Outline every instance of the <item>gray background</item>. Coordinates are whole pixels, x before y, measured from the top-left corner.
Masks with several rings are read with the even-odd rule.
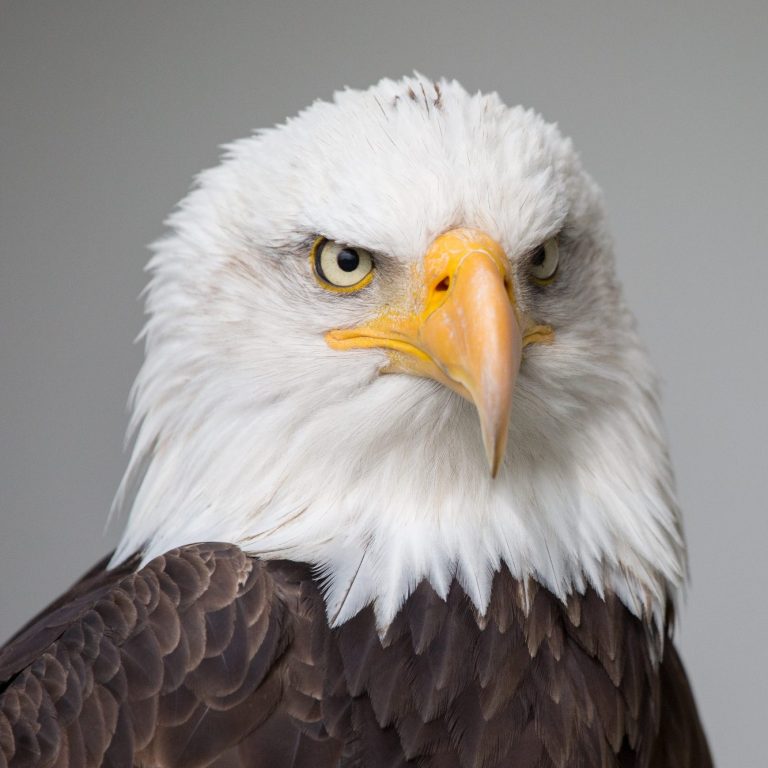
[[[665,408],[691,551],[692,589],[682,617],[681,645],[720,766],[763,766],[768,683],[765,549],[768,532],[764,487],[768,470],[764,437],[768,432],[766,330],[768,155],[766,147],[768,4],[563,2],[323,2],[149,2],[0,0],[0,639],[63,589],[115,542],[117,528],[103,533],[106,513],[126,459],[122,452],[126,397],[142,353],[132,342],[140,327],[145,244],[162,233],[161,220],[186,190],[195,171],[215,163],[218,144],[277,121],[345,84],[360,86],[417,69],[431,76],[457,76],[469,89],[498,90],[507,102],[533,105],[574,137],[587,166],[605,189],[625,288],[664,381]]]

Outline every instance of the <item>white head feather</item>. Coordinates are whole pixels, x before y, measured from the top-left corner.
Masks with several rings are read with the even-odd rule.
[[[531,111],[506,107],[496,95],[468,94],[456,81],[434,84],[418,75],[398,81],[384,80],[368,90],[339,92],[331,103],[317,102],[288,123],[229,145],[222,165],[201,174],[198,185],[169,220],[173,233],[155,246],[147,295],[146,360],[134,387],[133,455],[115,505],[131,513],[113,562],[141,550],[146,560],[174,546],[205,540],[230,541],[259,556],[307,561],[323,573],[329,618],[338,624],[373,602],[380,625],[386,627],[412,588],[425,577],[443,595],[456,577],[481,612],[487,606],[493,573],[505,563],[517,578],[532,577],[561,597],[589,586],[615,591],[634,613],[659,618],[685,579],[685,553],[659,411],[656,382],[616,281],[599,191],[583,170],[569,140]],[[515,391],[506,457],[496,479],[489,475],[476,413],[470,403],[433,381],[405,375],[378,375],[386,356],[381,350],[333,351],[324,340],[324,332],[375,316],[436,235],[460,225],[482,228],[505,248],[513,273],[521,257],[547,238],[562,232],[560,277],[550,290],[533,293],[519,280],[519,305],[555,329],[555,343],[527,348]],[[311,276],[308,248],[317,234],[372,250],[383,269],[368,289],[352,296],[325,292]]]

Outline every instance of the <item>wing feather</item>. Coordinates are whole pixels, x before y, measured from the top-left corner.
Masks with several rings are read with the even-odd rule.
[[[286,609],[266,565],[246,556],[234,545],[203,544],[171,551],[137,571],[127,567],[112,573],[92,571],[75,588],[16,636],[0,655],[2,682],[0,705],[0,765],[68,766],[131,765],[140,764],[203,766],[236,745],[273,713],[282,696],[283,680],[280,666],[275,664],[288,643]]]

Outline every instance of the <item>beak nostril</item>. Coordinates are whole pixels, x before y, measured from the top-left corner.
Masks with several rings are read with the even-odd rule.
[[[434,290],[437,292],[443,292],[448,290],[450,283],[450,277],[446,276],[435,286]]]

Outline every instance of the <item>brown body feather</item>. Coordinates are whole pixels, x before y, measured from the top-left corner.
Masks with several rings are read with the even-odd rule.
[[[445,602],[424,582],[415,590],[382,640],[369,608],[336,630],[328,627],[320,591],[307,566],[283,561],[259,561],[226,544],[203,544],[176,549],[135,572],[135,562],[109,573],[99,566],[15,637],[0,654],[0,766],[217,766],[221,768],[301,768],[421,766],[425,768],[584,768],[622,766],[637,768],[707,768],[711,761],[684,671],[670,639],[665,640],[662,661],[654,661],[662,641],[611,594],[602,599],[592,590],[564,605],[542,587],[525,590],[506,571],[497,574],[487,615],[481,618],[455,582]]]

